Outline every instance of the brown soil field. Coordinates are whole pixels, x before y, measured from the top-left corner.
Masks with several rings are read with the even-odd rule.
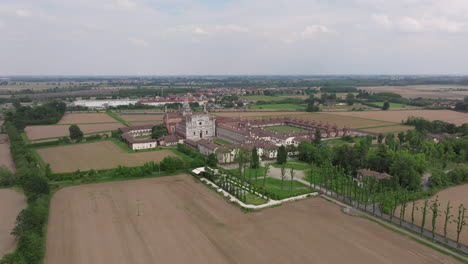
[[[468,122],[468,113],[465,113],[448,110],[404,110],[400,111],[378,111],[356,112],[334,112],[333,115],[339,115],[351,117],[365,118],[399,123],[399,122],[403,121],[412,116],[419,117],[432,121],[435,120],[440,120],[458,125],[461,125]]]
[[[114,168],[119,165],[130,166],[140,166],[149,161],[160,161],[168,156],[178,156],[169,150],[162,150],[146,152],[132,153],[128,153],[121,149],[111,141],[100,141],[102,142],[86,143],[62,146],[38,149],[37,152],[45,162],[50,164],[51,168],[54,172],[69,172],[78,170],[85,171],[93,169],[97,170],[104,169]]]
[[[231,205],[205,186],[188,176],[169,177],[85,185],[65,188],[57,192],[52,198],[47,237],[46,264],[148,263],[346,263],[459,263],[453,259],[363,218],[349,216],[341,212],[339,207],[320,198],[314,198],[248,214],[243,213],[238,207]]]
[[[372,128],[362,129],[362,130],[375,133],[389,133],[400,132],[410,130],[415,128],[411,126],[396,125],[394,126],[376,127]]]
[[[120,116],[123,120],[128,121],[162,121],[163,119],[163,115],[157,114],[120,114]]]
[[[446,210],[447,202],[450,201],[452,206],[451,213],[454,217],[451,219],[452,223],[448,224],[448,237],[456,241],[456,228],[457,224],[454,221],[458,215],[458,207],[461,203],[468,209],[468,184],[466,184],[448,188],[439,192],[434,196],[429,199],[428,212],[426,215],[426,221],[425,228],[432,231],[432,212],[429,208],[431,204],[431,201],[434,201],[438,195],[440,206],[440,212],[437,220],[436,229],[436,233],[443,235],[443,230],[445,219],[444,211]],[[422,222],[422,209],[424,206],[424,200],[418,200],[416,204],[418,209],[415,213],[415,223],[420,226]],[[460,242],[468,246],[468,226],[465,226],[460,236]],[[405,217],[406,221],[411,222],[411,215],[412,205],[410,202],[407,206],[405,213]],[[400,214],[400,208],[397,208],[396,215],[398,218]]]
[[[24,195],[13,190],[9,189],[0,189],[0,259],[4,256],[2,255],[12,252],[14,249],[16,244],[15,239],[11,234],[11,232],[15,226],[16,218],[19,213],[22,209],[26,207],[26,199]]]
[[[117,122],[116,120],[105,113],[66,113],[63,117],[58,123],[59,124],[71,124],[90,123],[110,123]]]
[[[25,128],[26,135],[30,140],[34,140],[46,138],[54,138],[58,137],[69,136],[69,125],[42,125],[40,126],[29,126]],[[106,123],[102,124],[81,124],[77,126],[82,130],[84,134],[95,133],[99,132],[115,130],[119,128],[125,126],[120,123]]]
[[[4,166],[10,170],[14,172],[15,170],[15,165],[12,159],[9,142],[8,139],[8,135],[4,134],[0,134],[0,166]]]
[[[464,97],[468,95],[468,86],[448,85],[412,85],[410,86],[386,86],[364,87],[357,87],[360,89],[375,93],[384,92],[390,92],[397,93],[406,98],[416,98],[420,97],[427,98],[459,99],[463,99]],[[464,89],[460,91],[456,91],[456,89]]]
[[[134,121],[130,122],[131,127],[132,126],[149,125],[156,125],[161,124],[164,122],[161,120],[159,120],[154,121]]]

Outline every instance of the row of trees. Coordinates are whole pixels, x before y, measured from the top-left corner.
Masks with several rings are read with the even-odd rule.
[[[422,118],[416,117],[410,117],[403,123],[407,125],[415,126],[417,130],[421,132],[438,133],[446,133],[451,134],[460,133],[463,135],[468,135],[468,123],[458,126],[454,124],[438,120],[433,121],[429,121]]]
[[[17,218],[15,227],[12,233],[15,237],[17,241],[17,249],[12,253],[5,255],[0,262],[1,264],[20,263],[41,263],[44,255],[45,227],[47,223],[50,195],[50,189],[47,179],[52,173],[49,166],[42,167],[38,164],[33,155],[24,142],[17,127],[11,122],[7,121],[4,125],[10,141],[11,153],[17,169],[16,173],[9,175],[8,180],[3,182],[4,185],[17,186],[23,189],[27,198],[28,204],[27,208],[21,211]]]

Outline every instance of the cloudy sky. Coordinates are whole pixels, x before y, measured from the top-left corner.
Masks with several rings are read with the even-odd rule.
[[[220,74],[468,74],[468,0],[0,0],[0,75],[114,75],[129,74],[133,75]]]

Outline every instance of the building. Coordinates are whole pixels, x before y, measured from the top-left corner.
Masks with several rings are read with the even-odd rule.
[[[157,140],[149,138],[143,139],[137,139],[137,137],[144,137],[152,135],[152,125],[144,125],[140,126],[124,127],[118,129],[121,133],[121,138],[125,141],[132,150],[140,150],[154,148],[157,146]]]
[[[369,178],[374,179],[378,181],[384,180],[388,180],[392,178],[392,176],[386,173],[382,173],[368,169],[361,169],[356,171],[358,172],[354,178],[355,183],[356,182],[359,187],[362,187],[364,183],[364,178],[368,177]]]
[[[165,112],[163,118],[164,124],[168,130],[170,134],[175,134],[185,139],[196,140],[211,138],[216,137],[216,123],[215,119],[209,116],[207,111],[201,112],[197,112],[193,113],[190,108],[189,103],[187,98],[186,98],[183,105],[183,110],[175,112]]]
[[[180,143],[183,143],[183,140],[179,137],[176,135],[165,135],[167,136],[163,136],[157,139],[158,144],[162,146],[174,146]]]

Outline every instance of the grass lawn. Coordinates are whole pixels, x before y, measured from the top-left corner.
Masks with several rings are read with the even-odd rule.
[[[250,193],[246,195],[246,204],[259,205],[264,204],[268,201],[264,199],[253,194]]]
[[[253,179],[255,178],[255,173],[256,169],[248,168],[246,168],[245,175],[246,178],[250,178],[249,177]],[[239,177],[239,169],[238,168],[232,169],[231,169],[227,171],[231,173],[230,174],[234,176]],[[265,174],[265,169],[264,167],[260,167],[259,169],[258,167],[258,177],[263,177]]]
[[[243,96],[242,98],[247,100],[256,101],[278,101],[286,99],[284,97],[274,96],[255,95],[250,95],[252,96]]]
[[[390,108],[400,108],[413,107],[415,106],[404,105],[406,104],[394,103],[390,103]],[[370,104],[374,104],[380,106],[378,107],[383,107],[384,102],[369,102]]]
[[[352,143],[354,142],[348,142],[340,138],[336,138],[338,139],[322,140],[322,142],[330,145],[336,145],[334,146],[347,144]]]
[[[213,143],[220,145],[226,145],[230,144],[230,143],[224,140],[220,139],[213,139],[213,141],[212,139]]]
[[[249,108],[252,109],[305,109],[305,106],[294,104],[267,104],[265,105],[249,105]]]
[[[283,184],[283,189],[281,189],[281,180],[279,179],[267,177],[265,180],[265,187],[268,192],[272,193],[277,195],[279,199],[283,199],[308,193],[315,192],[315,189],[310,189],[310,187],[302,183],[295,180],[292,181],[292,190],[291,187],[291,180],[284,179]],[[263,178],[257,180],[257,186],[263,186]]]
[[[299,170],[306,170],[311,168],[311,166],[309,164],[296,162],[292,162],[290,161],[285,164],[281,165],[276,163],[271,163],[272,166],[277,168],[281,168],[284,165],[285,168]]]
[[[308,130],[300,128],[285,125],[282,125],[278,126],[269,126],[264,128],[265,130],[275,132],[283,133],[296,132],[301,133],[308,132]]]

